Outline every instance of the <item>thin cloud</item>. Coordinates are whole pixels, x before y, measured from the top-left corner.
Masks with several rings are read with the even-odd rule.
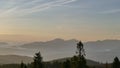
[[[52,2],[46,3],[39,5],[36,6],[32,8],[28,9],[25,10],[30,11],[28,13],[38,12],[41,11],[54,7],[58,6],[62,6],[63,4],[67,4],[72,2],[77,0],[56,0],[58,1],[54,1]]]
[[[112,10],[109,10],[101,12],[101,14],[110,14],[119,13],[120,11],[120,9],[116,9]]]
[[[40,0],[28,1],[26,0],[28,2],[24,3],[23,3],[25,0],[22,0],[22,6],[21,4],[16,5],[14,6],[16,7],[8,8],[2,11],[0,15],[1,17],[6,16],[10,16],[14,15],[12,16],[20,15],[24,15],[31,14],[37,12],[44,11],[44,10],[59,6],[63,6],[62,5],[70,3],[75,1],[77,0],[56,0],[48,2],[43,2],[43,0],[42,1]],[[15,3],[18,3],[18,1],[16,0],[17,1],[13,0],[9,0],[12,1]]]

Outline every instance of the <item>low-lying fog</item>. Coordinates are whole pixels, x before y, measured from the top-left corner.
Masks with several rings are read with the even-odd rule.
[[[76,55],[76,44],[78,41],[73,39],[71,40],[64,40],[60,39],[56,39],[54,40],[53,40],[45,42],[37,42],[22,44],[24,43],[5,43],[1,42],[0,47],[0,55],[18,55],[29,56],[33,57],[35,53],[40,51],[42,56],[43,56],[44,60],[47,61],[59,58],[70,57],[74,55]],[[101,62],[110,62],[114,60],[112,59],[116,56],[120,57],[120,40],[105,40],[101,41],[87,42],[84,43],[85,47],[86,55],[87,59],[89,59]]]

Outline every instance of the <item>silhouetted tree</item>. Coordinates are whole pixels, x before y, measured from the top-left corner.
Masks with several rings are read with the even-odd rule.
[[[40,52],[39,52],[35,54],[34,58],[33,67],[36,68],[43,68],[43,64],[42,59]]]
[[[84,56],[85,56],[85,52],[83,43],[80,41],[81,42],[77,43],[77,52],[79,57]]]
[[[24,63],[22,61],[20,67],[23,68],[24,68]]]
[[[105,67],[106,68],[108,68],[108,62],[106,62]]]
[[[79,59],[77,68],[88,68],[87,63],[85,57],[85,52],[83,43],[80,41],[77,45],[77,49],[78,57]]]
[[[119,57],[115,57],[113,63],[113,68],[120,68],[120,62],[118,58]]]
[[[77,56],[73,56],[71,59],[71,67],[73,68],[77,68],[78,64],[78,57]]]
[[[70,60],[66,60],[63,64],[63,68],[71,68],[71,65]]]
[[[21,61],[20,68],[27,68],[26,64],[25,64],[22,62]]]

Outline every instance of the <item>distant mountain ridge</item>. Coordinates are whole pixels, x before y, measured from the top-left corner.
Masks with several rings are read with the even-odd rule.
[[[32,58],[30,57],[26,57],[30,55],[34,56],[33,55],[37,52],[40,51],[42,56],[45,61],[50,61],[50,60],[62,58],[67,57],[71,57],[75,55],[77,43],[78,43],[78,40],[73,39],[71,40],[55,39],[50,41],[44,42],[35,42],[26,44],[16,47],[10,47],[10,48],[6,46],[4,49],[4,47],[0,47],[0,53],[6,53],[11,52],[8,54],[16,54],[14,55],[6,55],[4,56],[0,55],[0,64],[4,63],[7,64],[11,63],[12,60],[12,63],[20,63],[22,61],[26,63],[28,63],[32,61]],[[120,40],[104,40],[102,41],[96,41],[84,42],[84,45],[86,54],[86,58],[89,59],[101,62],[112,62],[114,57],[117,56],[120,58]],[[21,54],[26,56],[18,56],[16,55],[21,55]],[[18,58],[20,60],[17,60]],[[16,60],[14,60],[15,58]],[[9,59],[6,59],[7,58]]]
[[[49,55],[50,56],[52,56],[48,58],[50,59],[53,59],[53,56],[56,60],[57,58],[70,57],[76,54],[75,51],[76,53],[76,46],[78,45],[76,45],[79,41],[74,39],[70,40],[56,39],[53,40],[45,42],[35,42],[22,45],[21,46],[21,47],[29,49],[36,49],[42,51],[40,52],[48,56],[45,57],[45,59],[49,60],[47,59]],[[103,40],[101,41],[100,40],[96,41],[84,42],[84,45],[88,60],[89,59],[90,59],[102,62],[111,61],[113,61],[113,58],[116,56],[120,57],[120,40]]]
[[[101,64],[103,63],[95,62],[97,61],[87,59],[87,64],[91,66],[96,66]],[[71,58],[72,57],[67,57],[65,58],[55,59],[51,61],[48,62],[57,62],[55,61],[59,62],[63,62],[67,60],[70,60]]]
[[[12,55],[0,55],[0,64],[21,64],[19,63],[23,62],[27,64],[33,62],[33,58],[31,57],[26,56]],[[87,64],[92,66],[95,65],[99,65],[100,63],[90,60],[87,60]],[[63,62],[67,59],[70,59],[70,56],[69,58],[65,57],[67,58],[55,59],[57,60],[47,61],[48,62],[53,62],[58,61],[59,62]]]
[[[57,38],[57,39],[52,40],[44,42],[34,42],[22,45],[21,46],[21,47],[30,48],[38,48],[40,46],[49,46],[47,45],[51,46],[62,45],[60,46],[65,45],[69,45],[79,42],[77,40],[73,39],[69,40],[65,40]]]
[[[0,64],[20,64],[22,62],[27,63],[31,63],[33,61],[31,57],[25,56],[12,55],[0,55]]]
[[[0,45],[8,45],[8,43],[6,42],[0,42]]]
[[[44,42],[36,42],[28,43],[21,45],[21,44],[17,46],[18,45],[14,46],[4,45],[0,45],[0,55],[10,55],[12,54],[17,55],[21,55],[33,57],[34,54],[39,51],[41,52],[41,55],[45,58],[42,60],[46,61],[50,61],[50,60],[62,58],[67,57],[71,57],[75,55],[76,55],[76,47],[77,45],[76,44],[80,41],[73,39],[69,40],[65,40],[57,38],[57,39],[52,40]],[[89,59],[101,62],[112,62],[114,57],[118,56],[120,59],[120,40],[101,40],[103,41],[97,40],[99,41],[91,41],[82,43],[84,44],[84,46],[86,54],[86,58]]]

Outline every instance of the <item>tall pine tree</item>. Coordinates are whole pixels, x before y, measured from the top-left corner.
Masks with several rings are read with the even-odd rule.
[[[27,65],[22,62],[21,61],[20,68],[27,68]]]
[[[34,58],[33,67],[36,68],[43,68],[43,64],[42,59],[40,52],[39,52],[35,54]]]
[[[113,63],[112,68],[120,68],[120,62],[118,58],[119,57],[115,57]]]
[[[80,41],[77,45],[77,51],[79,60],[78,58],[78,64],[77,68],[88,68],[87,63],[85,57],[85,52],[83,43]]]

